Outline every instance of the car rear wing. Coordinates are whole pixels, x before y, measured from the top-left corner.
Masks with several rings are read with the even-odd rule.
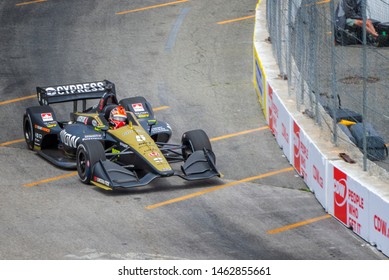
[[[74,101],[75,107],[77,107],[77,101],[82,100],[85,105],[87,99],[98,99],[102,98],[104,94],[108,93],[112,93],[116,95],[115,87],[114,83],[107,80],[91,82],[73,84],[52,86],[42,87],[37,87],[37,95],[38,101],[40,105],[47,105],[55,103],[60,103]]]

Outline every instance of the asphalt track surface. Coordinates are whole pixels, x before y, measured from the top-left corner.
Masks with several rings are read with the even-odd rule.
[[[4,1],[0,3],[2,38],[0,42],[1,61],[0,80],[0,173],[0,259],[269,259],[362,259],[387,259],[383,255],[328,215],[296,174],[283,156],[268,128],[260,109],[252,84],[252,46],[255,0],[228,1],[222,0],[205,0],[169,2],[160,0],[102,1],[47,0],[34,2]],[[92,81],[106,79],[115,83],[120,98],[137,95],[144,95],[156,109],[157,118],[169,122],[175,133],[173,141],[179,140],[183,132],[195,128],[203,128],[211,139],[218,167],[225,177],[194,183],[175,178],[159,179],[148,186],[121,193],[107,192],[81,183],[75,173],[58,169],[26,149],[22,131],[22,117],[26,107],[38,104],[34,96],[36,86],[42,86]],[[70,105],[54,105],[57,114],[66,120],[71,109]]]

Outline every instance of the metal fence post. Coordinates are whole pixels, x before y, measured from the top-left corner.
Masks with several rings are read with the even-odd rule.
[[[291,93],[292,83],[293,79],[292,74],[292,63],[291,54],[290,54],[292,50],[292,35],[291,37],[292,31],[292,7],[293,1],[291,0],[289,1],[288,2],[288,7],[287,32],[287,39],[286,56],[286,60],[287,68],[286,66],[287,71],[288,89],[288,94],[290,97]]]
[[[362,66],[363,72],[363,102],[362,106],[363,126],[363,170],[367,172],[367,143],[366,126],[367,104],[367,45],[366,47],[367,42],[366,37],[367,37],[366,28],[367,19],[366,8],[366,0],[362,0],[362,6],[363,28],[363,33],[362,31],[363,39],[362,64],[364,65]]]
[[[337,91],[336,70],[336,62],[335,37],[334,30],[335,30],[333,21],[331,21],[332,30],[331,35],[331,66],[332,78],[331,76],[332,82],[332,94],[331,99],[332,97],[333,125],[333,142],[337,147],[338,143],[337,123],[336,118],[337,120],[337,111],[338,107],[337,98]],[[334,0],[330,1],[330,10],[331,18],[335,20],[335,9]]]

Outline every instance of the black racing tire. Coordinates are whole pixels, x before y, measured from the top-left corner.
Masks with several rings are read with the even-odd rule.
[[[204,131],[200,129],[195,129],[197,130],[193,130],[186,132],[182,135],[182,139],[181,141],[183,146],[182,150],[182,154],[185,161],[193,152],[200,150],[203,150],[204,148],[210,152],[213,155],[212,147],[208,136]]]
[[[100,160],[106,160],[105,152],[103,146],[99,141],[95,140],[91,140],[87,141],[82,141],[77,148],[76,156],[77,170],[79,177],[82,182],[89,185],[93,175],[93,169],[96,163]]]
[[[34,146],[34,132],[30,115],[26,113],[23,118],[23,130],[24,136],[27,146],[28,149],[33,150]]]

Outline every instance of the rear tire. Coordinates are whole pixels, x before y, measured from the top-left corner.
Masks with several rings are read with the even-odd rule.
[[[182,146],[183,144],[182,153],[185,161],[193,152],[205,149],[210,152],[210,153],[213,157],[213,158],[215,162],[215,157],[213,152],[209,138],[206,133],[202,130],[200,129],[196,129],[198,130],[192,130],[184,133],[182,137]]]
[[[100,160],[106,160],[105,152],[103,146],[99,141],[95,140],[91,140],[89,141],[84,141],[79,145],[77,149],[76,156],[77,169],[79,177],[82,182],[89,185],[93,175],[93,169],[96,163]]]
[[[23,118],[23,128],[24,136],[28,149],[33,150],[34,146],[34,130],[33,130],[31,118],[29,114],[25,114]]]

